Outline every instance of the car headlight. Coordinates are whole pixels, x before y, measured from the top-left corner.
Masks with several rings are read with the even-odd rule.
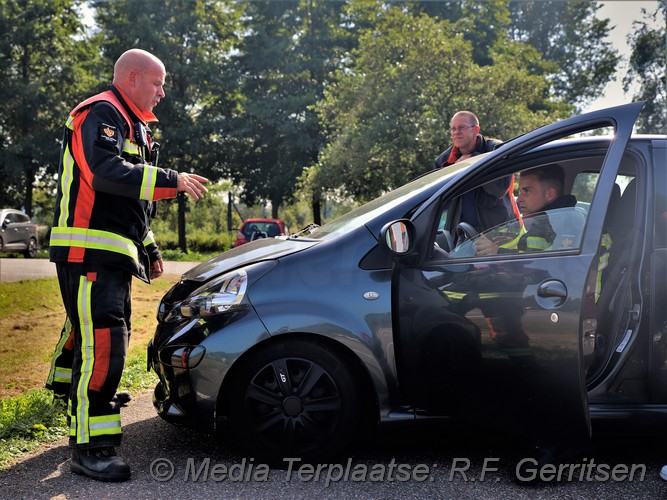
[[[207,316],[219,314],[231,311],[242,307],[242,301],[245,295],[247,287],[247,273],[242,269],[223,275],[219,277],[196,290],[177,307],[181,315],[186,318]]]

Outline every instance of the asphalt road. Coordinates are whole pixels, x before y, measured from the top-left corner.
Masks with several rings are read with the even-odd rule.
[[[0,258],[0,282],[7,282],[18,281],[24,279],[37,279],[56,275],[55,264],[46,259],[5,258]],[[172,274],[179,275],[198,264],[198,262],[179,262],[167,261],[165,264],[165,274]]]
[[[17,464],[0,473],[0,498],[114,498],[119,499],[188,498],[251,498],[256,499],[317,498],[522,499],[658,499],[667,497],[667,483],[659,478],[658,470],[666,458],[664,437],[622,438],[608,436],[596,439],[596,455],[579,460],[570,479],[565,472],[560,481],[554,479],[544,484],[532,485],[514,480],[516,465],[525,457],[523,444],[514,437],[469,429],[430,426],[411,431],[399,430],[384,431],[343,458],[340,465],[323,467],[319,473],[297,462],[286,463],[286,470],[271,469],[239,454],[226,443],[211,435],[173,426],[157,417],[151,403],[151,396],[149,392],[138,395],[122,412],[124,439],[119,452],[132,467],[132,480],[122,483],[103,483],[70,473],[68,444],[63,440],[23,457]],[[637,466],[634,479],[621,472],[624,465],[629,471],[633,464]],[[644,466],[645,473],[642,481],[640,464]],[[592,463],[591,473],[584,467]]]

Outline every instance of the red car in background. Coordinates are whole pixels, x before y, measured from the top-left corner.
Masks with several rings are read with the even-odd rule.
[[[263,238],[272,238],[278,236],[289,234],[282,219],[260,218],[249,218],[244,221],[237,234],[237,238],[232,247],[237,247],[255,240]]]

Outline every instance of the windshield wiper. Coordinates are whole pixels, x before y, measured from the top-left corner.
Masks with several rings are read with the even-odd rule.
[[[317,224],[313,223],[308,225],[296,233],[290,235],[290,238],[295,239],[307,235],[305,234],[310,234],[311,232],[319,227],[321,227]]]

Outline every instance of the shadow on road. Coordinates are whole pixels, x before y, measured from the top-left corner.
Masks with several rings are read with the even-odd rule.
[[[343,457],[341,464],[348,462],[356,467],[365,466],[370,470],[381,463],[386,469],[391,463],[416,465],[423,464],[429,468],[429,479],[424,481],[341,481],[327,485],[322,474],[318,481],[311,476],[273,469],[266,475],[258,476],[261,466],[212,435],[174,426],[156,416],[150,402],[150,395],[144,394],[123,409],[124,429],[123,445],[119,451],[132,467],[132,479],[124,483],[104,483],[71,474],[69,468],[69,451],[65,440],[34,454],[0,474],[0,498],[268,498],[313,498],[344,497],[385,498],[411,497],[416,498],[548,498],[660,498],[666,485],[656,476],[662,461],[667,459],[664,451],[667,440],[662,435],[628,436],[607,433],[596,438],[594,459],[597,463],[618,464],[647,463],[647,473],[644,481],[573,481],[527,486],[513,481],[514,467],[525,455],[528,444],[514,436],[458,425],[436,426],[427,424],[411,430],[395,429],[384,430]],[[231,479],[231,467],[235,467],[235,480]],[[220,474],[223,468],[228,472],[223,480]]]

